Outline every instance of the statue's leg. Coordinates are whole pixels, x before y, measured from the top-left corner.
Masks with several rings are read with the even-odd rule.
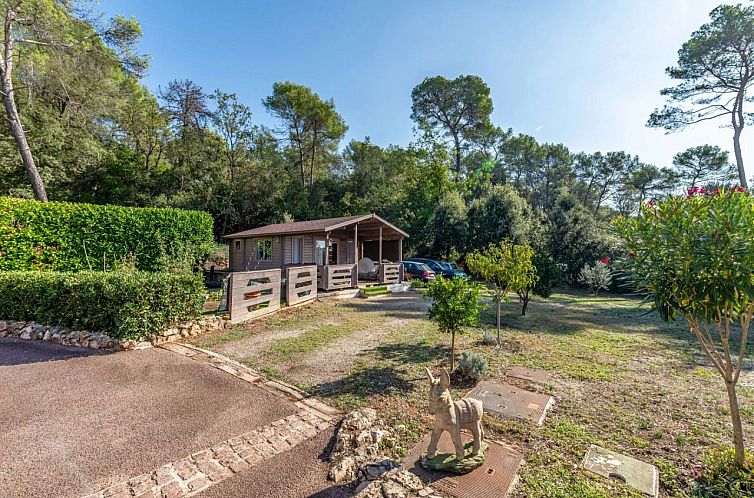
[[[438,441],[443,431],[444,430],[438,427],[436,425],[433,429],[431,436],[430,441],[427,452],[427,458],[432,459],[436,454]]]
[[[481,421],[479,421],[472,426],[471,430],[473,437],[473,448],[472,455],[476,456],[479,452],[481,447],[482,434],[483,430],[482,428]]]
[[[461,427],[457,427],[451,432],[452,436],[453,442],[455,449],[457,459],[460,460],[464,458],[465,452],[461,437],[460,428]]]

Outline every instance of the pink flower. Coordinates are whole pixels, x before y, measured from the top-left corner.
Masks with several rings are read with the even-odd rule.
[[[604,257],[600,259],[600,262],[604,264],[609,264],[609,259],[608,257]]]
[[[653,199],[649,199],[647,203],[647,205],[651,206],[654,205],[654,201]]]
[[[739,192],[743,192],[745,191],[744,187],[738,187],[736,190]]]
[[[706,194],[706,190],[705,188],[701,188],[700,191],[701,194]]]

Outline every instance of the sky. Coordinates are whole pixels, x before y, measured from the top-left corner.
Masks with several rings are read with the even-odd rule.
[[[665,101],[658,91],[672,84],[664,70],[677,62],[677,51],[720,1],[698,0],[497,0],[332,0],[328,1],[258,0],[101,0],[100,7],[107,15],[134,16],[143,28],[142,51],[151,55],[151,67],[143,82],[155,91],[173,79],[191,79],[210,92],[216,89],[234,93],[252,109],[255,123],[276,127],[276,121],[265,111],[260,101],[271,93],[273,82],[287,80],[309,86],[323,98],[331,98],[350,128],[345,140],[366,138],[379,145],[405,145],[414,139],[410,91],[427,76],[477,74],[489,85],[494,105],[493,122],[500,127],[532,135],[540,142],[562,143],[574,152],[624,150],[658,166],[670,166],[675,153],[707,142],[732,152],[732,130],[712,122],[668,135],[663,130],[644,127],[649,114]],[[742,143],[748,178],[754,173],[754,126],[744,130]]]

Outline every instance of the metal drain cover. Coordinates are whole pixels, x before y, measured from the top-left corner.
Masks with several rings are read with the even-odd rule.
[[[514,366],[505,374],[509,377],[540,384],[544,384],[548,382],[551,376],[549,372],[545,370]]]
[[[619,480],[651,497],[656,498],[659,492],[659,478],[657,468],[653,465],[637,460],[631,457],[608,450],[595,445],[591,445],[582,464],[584,469],[607,478]]]
[[[540,426],[543,422],[547,411],[554,401],[551,396],[527,391],[505,383],[495,383],[486,381],[480,383],[468,396],[482,401],[485,412],[506,418],[534,423]]]
[[[420,463],[421,455],[425,453],[430,440],[431,432],[421,442],[414,446],[404,460],[404,467],[435,487],[457,498],[505,498],[514,487],[518,479],[518,471],[523,460],[522,456],[519,452],[497,443],[489,440],[484,440],[489,446],[482,466],[465,475],[458,475],[445,472],[435,472],[424,469]],[[438,453],[454,453],[454,448],[449,434],[445,431],[440,439],[438,446]],[[467,434],[462,434],[464,443],[473,439]]]

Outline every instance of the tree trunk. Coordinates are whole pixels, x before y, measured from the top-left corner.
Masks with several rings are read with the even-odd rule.
[[[453,135],[454,140],[455,156],[455,165],[457,180],[460,180],[461,176],[461,151],[460,140],[456,134]]]
[[[497,300],[496,307],[496,319],[497,339],[497,344],[500,345],[501,341],[501,299],[500,296]]]
[[[734,140],[734,152],[738,171],[740,186],[748,188],[746,176],[746,172],[744,167],[743,156],[740,141],[740,139],[743,127],[743,122],[740,127],[735,127],[733,142]]]
[[[15,140],[30,181],[36,200],[45,202],[48,200],[42,179],[36,165],[25,135],[20,116],[16,105],[14,88],[12,79],[13,65],[13,43],[12,32],[15,15],[14,10],[8,10],[5,21],[5,28],[4,51],[0,72],[2,77],[3,101],[12,134]]]
[[[450,373],[452,374],[455,369],[455,339],[456,335],[455,331],[452,331],[451,350],[451,366]]]
[[[735,459],[738,464],[743,466],[745,462],[744,439],[742,424],[736,391],[736,384],[731,380],[725,379],[726,386],[728,394],[731,417],[733,428],[733,435],[735,451]]]
[[[522,311],[521,315],[525,317],[528,305],[530,299],[528,295],[526,297],[522,298],[522,303],[523,301],[522,307]]]

